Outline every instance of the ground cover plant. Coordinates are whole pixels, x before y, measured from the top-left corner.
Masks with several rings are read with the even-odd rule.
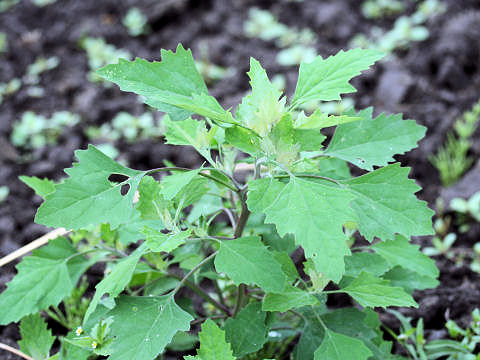
[[[408,241],[413,236],[433,234],[431,219],[433,212],[414,195],[420,188],[408,177],[409,169],[399,165],[392,156],[410,151],[425,134],[425,128],[399,115],[373,115],[372,108],[329,116],[317,110],[308,115],[298,109],[304,102],[341,100],[340,95],[356,91],[349,81],[382,57],[378,50],[356,49],[301,64],[295,94],[289,100],[272,84],[259,62],[252,58],[248,74],[252,89],[232,115],[211,96],[197,70],[191,52],[180,45],[175,52],[163,50],[161,62],[121,60],[98,71],[98,75],[119,85],[121,89],[143,96],[147,104],[167,114],[164,119],[166,143],[193,146],[206,161],[199,169],[186,169],[169,164],[165,167],[140,171],[120,165],[93,146],[75,152],[78,162],[65,172],[70,177],[59,183],[25,177],[24,181],[46,200],[37,211],[36,222],[51,227],[62,227],[73,230],[69,236],[57,238],[22,261],[17,267],[18,273],[0,297],[0,324],[21,321],[22,351],[35,358],[48,358],[53,339],[38,313],[44,310],[70,330],[54,359],[108,355],[110,359],[154,359],[168,347],[190,337],[193,349],[197,332],[200,345],[184,359],[250,359],[287,358],[291,352],[296,359],[379,359],[400,358],[391,354],[392,343],[384,340],[375,307],[418,306],[411,295],[413,290],[436,287],[438,272],[434,262]],[[71,293],[84,272],[96,262],[107,263],[104,279],[96,285],[95,295],[79,315],[70,308],[81,295]],[[360,305],[335,309],[335,300],[341,292]],[[188,300],[188,288],[204,300],[195,304]],[[320,130],[336,126],[334,135],[328,139]],[[292,252],[304,252],[299,261],[293,263]],[[351,176],[349,162],[363,175]],[[63,301],[64,316],[58,304]]]

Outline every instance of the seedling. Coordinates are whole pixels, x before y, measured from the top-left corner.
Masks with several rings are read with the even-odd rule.
[[[27,73],[24,78],[23,81],[27,84],[31,85],[35,85],[39,83],[40,79],[40,75],[45,72],[53,69],[57,67],[59,63],[59,59],[54,56],[48,58],[42,57],[38,57],[33,64],[30,64],[27,69]]]
[[[97,38],[85,37],[80,43],[81,47],[87,52],[89,66],[91,70],[88,75],[88,79],[93,82],[103,82],[101,77],[95,73],[96,69],[109,64],[117,62],[120,58],[125,59],[131,59],[131,54],[126,50],[122,49],[118,49],[114,46],[110,44],[107,44],[103,38]]]
[[[16,78],[14,79],[13,79],[7,83],[0,83],[0,105],[3,101],[3,98],[7,96],[13,95],[15,93],[20,89],[21,85],[21,80],[20,80]]]
[[[120,60],[99,70],[97,74],[142,97],[147,104],[167,114],[164,119],[166,144],[192,146],[206,161],[196,170],[169,166],[147,170],[135,170],[120,165],[92,146],[76,152],[78,162],[66,172],[68,177],[48,192],[36,216],[36,222],[51,227],[63,227],[74,230],[71,238],[59,237],[23,260],[17,267],[18,273],[0,297],[0,322],[5,325],[58,304],[70,294],[81,276],[94,262],[107,262],[105,276],[97,285],[80,328],[62,341],[62,354],[71,359],[74,351],[110,356],[110,360],[153,360],[170,345],[178,348],[182,337],[192,347],[190,332],[198,333],[200,344],[195,355],[183,359],[256,359],[292,356],[296,359],[390,359],[391,343],[384,341],[375,307],[418,306],[411,294],[414,289],[436,287],[439,273],[433,261],[408,241],[411,236],[432,234],[432,211],[414,195],[420,189],[408,176],[409,171],[392,158],[413,148],[425,134],[425,128],[399,115],[372,116],[372,108],[329,116],[317,110],[311,114],[296,111],[304,102],[341,100],[339,95],[356,91],[348,82],[383,56],[376,51],[356,49],[301,64],[295,94],[288,100],[271,82],[258,60],[250,60],[251,93],[242,100],[235,113],[224,109],[208,92],[190,51],[179,45],[176,52],[162,50],[162,62]],[[331,310],[325,304],[330,294],[346,293],[358,304],[354,307]],[[370,242],[381,239],[367,246],[356,247],[350,236],[355,229]],[[301,246],[306,259],[295,264],[289,254]],[[322,129],[336,125],[335,135],[326,144]],[[365,171],[365,176],[351,177],[347,162]],[[240,178],[237,169],[248,172]],[[298,270],[302,268],[306,276],[300,277]],[[194,298],[184,288],[197,294]]]
[[[46,145],[51,145],[55,144],[57,140],[64,130],[64,128],[72,127],[78,123],[80,119],[78,115],[65,111],[54,112],[50,119],[27,110],[22,116],[22,119],[13,124],[13,130],[11,136],[11,140],[12,144],[18,147],[22,147],[28,150],[40,148]]]
[[[8,43],[7,36],[5,32],[0,32],[0,54],[8,51]]]
[[[387,310],[398,318],[401,324],[401,331],[399,335],[387,328],[387,330],[403,348],[407,351],[411,359],[420,360],[431,360],[442,359],[453,360],[457,359],[468,360],[474,360],[479,359],[476,350],[477,344],[480,343],[480,312],[476,308],[472,313],[473,320],[469,328],[463,329],[456,324],[453,320],[448,320],[445,325],[451,339],[447,339],[428,341],[424,338],[423,319],[419,319],[416,326],[412,326],[412,319],[408,317],[403,316],[400,312],[392,310]]]
[[[8,186],[0,186],[0,203],[1,203],[6,200],[6,199],[8,196],[10,191],[9,190]]]
[[[454,132],[447,133],[447,141],[444,147],[441,147],[436,155],[430,157],[430,162],[436,167],[440,174],[440,177],[444,186],[449,186],[456,182],[471,166],[474,160],[468,153],[472,144],[472,137],[477,127],[480,120],[480,100],[473,105],[471,110],[466,112],[454,122]]]
[[[312,61],[318,54],[313,46],[316,41],[316,36],[310,29],[306,28],[299,30],[294,28],[290,28],[279,22],[273,14],[266,10],[262,10],[255,8],[251,8],[249,12],[249,17],[243,26],[246,36],[259,38],[265,41],[275,40],[276,45],[282,49],[277,56],[277,61],[280,65],[287,66],[297,65],[303,62],[307,63]]]
[[[365,0],[362,5],[362,12],[365,17],[371,19],[376,19],[401,13],[405,10],[405,5],[403,1],[397,0]]]
[[[376,49],[389,55],[398,49],[405,49],[409,47],[412,42],[425,41],[429,36],[429,31],[424,25],[429,19],[444,12],[446,8],[443,3],[437,0],[425,0],[419,4],[416,11],[411,16],[401,16],[397,18],[392,29],[386,31],[381,28],[376,26],[371,29],[370,34],[358,34],[351,40],[350,45],[353,47],[358,47]],[[388,1],[389,6],[395,2]]]
[[[130,143],[146,139],[153,139],[161,137],[165,131],[164,127],[156,123],[151,112],[146,112],[139,116],[134,116],[126,112],[119,112],[110,123],[106,123],[98,128],[94,127],[89,127],[86,132],[87,135],[90,139],[95,140],[99,139],[116,141],[117,140],[123,139]]]
[[[136,7],[131,7],[128,11],[122,21],[123,25],[127,28],[130,35],[134,36],[138,36],[147,33],[147,19],[140,9]]]

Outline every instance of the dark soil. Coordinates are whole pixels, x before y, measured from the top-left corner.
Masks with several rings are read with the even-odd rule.
[[[317,50],[325,57],[345,47],[354,34],[368,31],[375,23],[362,17],[358,0],[305,1],[191,0],[126,0],[121,2],[114,0],[61,0],[40,9],[28,0],[24,0],[8,11],[0,14],[0,30],[7,34],[9,51],[0,55],[0,82],[22,77],[28,66],[39,56],[56,56],[61,60],[58,67],[42,75],[40,84],[45,90],[45,97],[30,98],[24,88],[12,96],[6,97],[0,107],[0,185],[9,185],[10,193],[6,201],[0,204],[0,257],[31,241],[47,231],[44,227],[34,224],[33,217],[42,200],[17,179],[22,174],[58,179],[63,176],[62,170],[71,165],[74,150],[88,145],[82,129],[86,126],[110,121],[117,112],[124,111],[139,114],[145,110],[134,95],[120,92],[116,87],[107,88],[87,81],[86,74],[89,69],[85,52],[78,45],[81,36],[104,37],[107,42],[130,51],[134,55],[152,60],[159,58],[161,48],[174,49],[179,41],[198,55],[199,42],[208,43],[210,59],[213,63],[235,69],[236,74],[210,86],[210,91],[226,107],[235,106],[248,88],[247,76],[250,55],[260,60],[270,74],[283,73],[287,75],[288,92],[293,93],[297,69],[281,67],[275,61],[277,49],[273,43],[244,37],[243,24],[251,6],[270,9],[283,23],[300,28],[309,26],[318,36]],[[412,167],[411,175],[424,188],[419,194],[433,209],[442,189],[438,174],[427,159],[442,143],[455,118],[469,108],[480,96],[480,2],[476,0],[444,0],[448,8],[445,14],[431,20],[428,24],[430,39],[398,52],[395,60],[378,64],[353,83],[359,90],[354,96],[357,109],[374,105],[376,112],[401,112],[428,128],[427,136],[417,149],[399,158],[404,165]],[[466,324],[473,309],[480,306],[480,278],[465,265],[458,266],[442,257],[436,261],[441,270],[441,285],[436,289],[415,293],[420,309],[405,311],[413,318],[423,317],[428,335],[437,336],[447,317]],[[13,123],[28,109],[49,117],[54,111],[67,110],[81,115],[83,121],[60,139],[58,145],[46,147],[34,153],[35,161],[20,161],[25,151],[12,147],[8,141]],[[131,166],[139,169],[159,167],[165,158],[183,166],[195,166],[202,160],[188,149],[179,150],[160,143],[143,141],[133,145],[117,144]],[[132,38],[120,21],[131,6],[137,6],[147,15],[151,34]],[[460,235],[459,246],[469,249],[480,237],[480,230],[477,225],[466,235]],[[0,341],[12,345],[19,336],[15,325],[0,328]],[[14,265],[2,267],[0,275],[0,291],[14,275]],[[480,135],[478,131],[470,154],[476,158],[480,155]],[[391,28],[393,20],[386,19],[379,22]],[[470,185],[480,191],[479,177]],[[430,239],[418,239],[420,244],[427,245]],[[3,359],[14,359],[6,354],[0,352]],[[387,324],[395,326],[391,319],[386,317]]]

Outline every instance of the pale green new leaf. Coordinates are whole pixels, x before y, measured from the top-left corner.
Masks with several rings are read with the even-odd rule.
[[[119,262],[115,267],[101,282],[96,285],[96,292],[86,312],[84,319],[84,323],[86,323],[91,314],[94,312],[103,295],[108,294],[111,299],[113,299],[121,293],[130,281],[134,272],[136,266],[139,260],[145,251],[145,245],[142,245],[138,248],[130,255]]]
[[[342,334],[336,333],[327,329],[325,332],[324,338],[319,348],[314,352],[314,360],[366,360],[374,354],[367,348],[363,342],[357,339]]]
[[[247,284],[254,284],[269,292],[279,292],[283,291],[286,285],[286,277],[279,262],[275,258],[272,253],[262,244],[259,237],[250,236],[222,242],[218,254],[215,259],[215,267],[218,272],[223,272],[232,279],[234,283],[238,285],[242,283]]]
[[[112,345],[112,353],[108,360],[152,360],[156,358],[158,354],[162,353],[173,337],[179,331],[188,331],[193,317],[178,306],[175,302],[173,296],[168,295],[160,297],[139,297],[121,296],[117,301],[116,307],[107,314],[113,315],[114,319],[111,329],[113,335],[115,339]]]
[[[161,190],[160,192],[166,200],[170,200],[174,198],[182,189],[192,182],[193,179],[197,177],[201,169],[194,170],[183,172],[178,172],[173,174],[169,176],[164,177],[161,182]]]
[[[375,118],[372,118],[372,108],[368,108],[356,113],[352,111],[345,114],[351,116],[361,117],[361,120],[339,125],[336,129],[333,137],[324,154],[345,160],[363,169],[369,170],[373,170],[373,166],[385,166],[390,162],[394,161],[393,156],[397,154],[402,154],[416,147],[419,140],[425,136],[426,128],[417,124],[414,120],[402,120],[402,114],[388,115],[382,114]]]
[[[435,261],[423,253],[419,250],[420,246],[412,244],[404,236],[396,235],[394,240],[390,240],[377,243],[371,246],[372,249],[389,263],[391,267],[399,266],[425,276],[432,278],[437,278],[439,275],[439,271],[435,264]]]
[[[287,287],[284,292],[278,293],[268,293],[264,298],[262,306],[262,311],[276,311],[285,312],[291,309],[298,308],[308,305],[314,305],[318,303],[318,301],[314,296],[303,290],[293,287]]]
[[[343,115],[331,115],[324,113],[320,110],[317,110],[307,117],[304,112],[300,113],[297,118],[294,125],[298,129],[320,129],[337,125],[351,122],[361,120],[362,118],[357,116]]]
[[[159,231],[150,227],[144,227],[142,232],[146,237],[146,243],[149,249],[154,252],[170,252],[185,243],[185,239],[191,235],[191,230],[181,231],[177,233],[170,233],[166,234]]]
[[[247,203],[250,210],[255,212],[260,210],[266,214],[265,222],[275,224],[279,234],[283,236],[288,233],[293,233],[297,244],[303,247],[307,258],[312,258],[318,271],[322,272],[328,279],[338,282],[344,273],[344,256],[350,253],[342,227],[346,221],[354,220],[354,215],[349,209],[349,203],[354,197],[346,191],[336,187],[295,177],[291,177],[287,185],[283,184],[276,180],[266,179],[257,180],[249,184],[249,190]]]
[[[299,70],[299,76],[292,104],[292,108],[298,106],[308,101],[315,100],[329,101],[334,100],[341,100],[340,95],[357,91],[349,82],[354,77],[360,75],[361,71],[366,70],[375,62],[383,57],[383,54],[375,50],[357,48],[345,52],[342,50],[336,54],[325,59],[319,56],[309,63],[301,62]]]
[[[145,172],[134,170],[124,167],[105,155],[93,146],[89,145],[88,150],[79,150],[74,153],[80,161],[64,171],[71,177],[56,186],[56,191],[47,195],[45,201],[39,208],[35,219],[37,223],[52,227],[64,227],[68,229],[78,229],[102,223],[109,223],[114,228],[130,219],[133,207],[133,200],[135,192]],[[127,176],[128,180],[114,184],[108,180],[111,174],[118,174]],[[121,192],[122,187],[128,187],[128,192],[123,196]]]
[[[136,209],[140,212],[140,217],[145,220],[159,220],[168,217],[169,212],[173,207],[172,202],[165,199],[161,194],[161,188],[160,183],[150,176],[147,176],[142,179],[138,189],[139,193],[139,201]]]
[[[178,145],[188,145],[192,146],[204,157],[211,163],[213,163],[210,153],[210,145],[208,133],[204,120],[195,120],[190,118],[180,121],[172,121],[166,117],[163,120],[164,125],[168,128],[165,135],[167,144]]]
[[[348,293],[351,296],[361,305],[365,307],[376,307],[399,306],[410,306],[417,307],[418,305],[409,294],[407,294],[401,287],[393,287],[389,285],[389,281],[378,278],[367,272],[363,272],[347,286],[340,291]]]
[[[266,136],[283,115],[285,100],[279,101],[282,94],[270,81],[265,71],[257,60],[250,58],[250,71],[247,73],[249,77],[252,90],[250,94],[243,98],[242,102],[239,106],[236,114],[239,121],[245,126],[254,131],[262,137]]]
[[[16,322],[25,316],[45,309],[53,305],[58,305],[65,297],[69,296],[76,285],[79,278],[91,263],[82,256],[77,256],[76,250],[66,238],[60,237],[50,241],[48,245],[33,251],[32,255],[24,258],[17,266],[17,275],[7,284],[7,288],[0,296],[0,309],[8,309],[8,311],[0,311],[0,324],[5,325],[11,322]]]
[[[200,333],[199,332],[200,347],[197,351],[197,359],[202,360],[233,360],[237,359],[233,355],[230,344],[226,342],[225,335],[225,331],[219,328],[214,321],[207,319],[202,325]]]
[[[255,301],[249,304],[239,312],[235,318],[229,318],[226,322],[224,328],[226,335],[226,339],[232,346],[234,356],[240,358],[247,354],[254,352],[262,348],[267,340],[267,334],[268,328],[265,323],[267,314],[266,312],[262,311],[260,303]]]
[[[433,234],[431,222],[433,211],[428,208],[426,203],[418,200],[414,194],[421,188],[412,180],[408,178],[409,168],[401,167],[398,162],[350,180],[342,181],[348,188],[351,194],[357,198],[349,204],[356,214],[359,231],[371,242],[375,236],[384,239],[393,238],[397,232],[407,237]]]
[[[232,122],[232,115],[223,109],[213,97],[209,96],[207,88],[196,68],[192,54],[190,50],[186,50],[179,44],[176,52],[161,49],[162,62],[150,62],[138,58],[133,61],[128,61],[120,59],[118,64],[110,64],[96,72],[104,78],[117,84],[121,90],[132,92],[144,96],[147,104],[167,113],[175,120],[183,120],[193,113],[209,117],[215,120],[226,122]]]
[[[39,313],[30,315],[23,318],[20,324],[20,331],[22,339],[18,343],[22,352],[33,357],[34,360],[45,360],[49,358],[49,353],[53,343],[55,340],[55,336],[52,336],[51,330],[48,330],[46,323]]]
[[[31,177],[27,176],[20,176],[19,179],[28,186],[33,189],[36,194],[43,198],[44,198],[49,194],[55,191],[55,183],[47,178],[41,179],[34,176]]]

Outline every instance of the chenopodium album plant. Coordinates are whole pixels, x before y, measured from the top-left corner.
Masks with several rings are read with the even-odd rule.
[[[340,100],[340,94],[355,92],[349,81],[383,56],[375,50],[355,49],[300,65],[298,81],[293,98],[288,99],[273,86],[259,62],[251,58],[249,74],[251,89],[233,115],[211,96],[196,69],[191,51],[179,45],[176,52],[162,51],[162,62],[124,61],[99,69],[98,74],[123,89],[143,96],[146,103],[165,113],[166,144],[193,146],[206,160],[197,170],[170,166],[148,170],[133,170],[117,163],[92,146],[76,152],[78,162],[65,171],[69,177],[56,185],[39,182],[32,185],[45,199],[36,216],[36,223],[74,230],[73,238],[59,237],[23,260],[17,267],[18,273],[0,297],[0,324],[8,324],[57,305],[71,293],[83,273],[95,262],[108,262],[104,278],[98,283],[80,327],[63,339],[60,358],[87,357],[93,354],[108,355],[110,360],[155,359],[183,335],[200,342],[197,353],[184,359],[248,359],[285,358],[293,354],[294,359],[391,359],[391,343],[384,341],[375,307],[418,306],[411,295],[414,290],[437,286],[438,268],[408,240],[413,236],[432,234],[432,211],[414,195],[420,188],[408,177],[409,169],[395,162],[392,156],[410,151],[425,134],[425,128],[399,115],[372,116],[372,108],[340,115],[306,114],[298,109],[304,102]],[[345,293],[360,306],[329,309],[326,302],[335,306],[336,293]],[[101,233],[101,239],[79,241],[81,231]],[[322,129],[335,126],[336,130],[326,146]],[[348,163],[362,170],[363,176],[351,177]],[[368,241],[355,245],[356,231]]]

